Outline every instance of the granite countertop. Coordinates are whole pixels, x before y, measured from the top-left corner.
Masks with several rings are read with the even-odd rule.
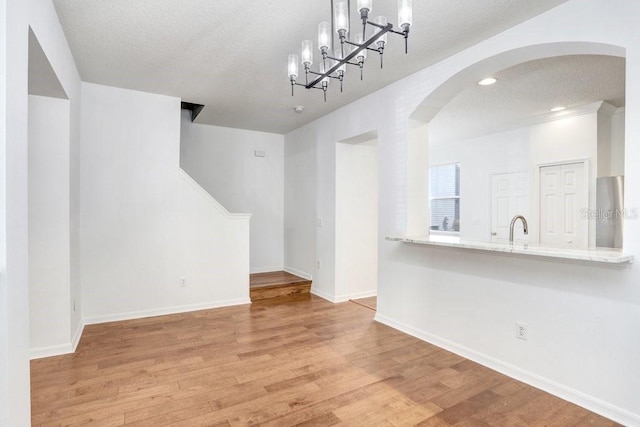
[[[621,249],[598,248],[588,249],[556,248],[541,246],[537,244],[523,243],[516,242],[512,243],[507,243],[465,240],[456,236],[434,235],[426,235],[422,236],[394,236],[386,237],[386,240],[400,242],[427,245],[505,253],[565,259],[612,264],[633,263],[633,255],[624,254]]]

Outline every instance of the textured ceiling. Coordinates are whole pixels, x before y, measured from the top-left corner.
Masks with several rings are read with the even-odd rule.
[[[482,86],[474,84],[463,91],[450,102],[434,117],[429,126],[430,142],[436,144],[453,140],[461,140],[515,128],[535,117],[549,116],[551,107],[562,106],[569,108],[578,107],[598,101],[606,101],[616,107],[625,106],[625,58],[597,55],[571,55],[535,60],[519,64],[494,74],[498,80],[496,84],[489,86]]]
[[[286,66],[288,53],[299,53],[302,39],[317,40],[317,23],[330,20],[330,2],[326,0],[270,0],[266,2],[237,0],[53,0],[82,78],[84,81],[180,97],[185,101],[206,105],[196,122],[279,133],[285,133],[395,81],[562,3],[567,0],[414,0],[414,23],[409,40],[409,55],[404,55],[402,37],[391,35],[385,53],[385,68],[381,70],[373,55],[365,69],[365,80],[361,83],[356,69],[347,72],[344,94],[339,93],[339,87],[333,81],[328,94],[328,102],[323,102],[321,92],[296,88],[296,96],[291,98]],[[396,25],[396,0],[374,0],[373,16],[384,14]],[[295,105],[305,105],[302,115],[292,112]]]

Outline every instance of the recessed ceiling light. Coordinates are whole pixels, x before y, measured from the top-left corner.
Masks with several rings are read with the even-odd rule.
[[[304,110],[304,106],[295,106],[294,109],[295,112],[298,113],[302,113]]]
[[[493,77],[488,77],[478,82],[478,84],[482,86],[486,86],[494,84],[497,82],[497,79]]]
[[[562,106],[557,106],[550,109],[551,112],[557,112],[562,111],[566,109],[566,107]]]

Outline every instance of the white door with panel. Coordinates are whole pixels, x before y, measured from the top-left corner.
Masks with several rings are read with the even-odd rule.
[[[522,215],[528,219],[529,213],[529,172],[515,172],[492,175],[492,215],[491,240],[498,242],[508,242],[510,222],[515,215]],[[514,229],[514,241],[528,242],[528,236],[524,234],[522,221],[518,221]]]
[[[585,175],[586,169],[585,162],[540,167],[540,243],[547,246],[584,248],[588,247],[588,219],[584,213],[588,206],[588,182]]]

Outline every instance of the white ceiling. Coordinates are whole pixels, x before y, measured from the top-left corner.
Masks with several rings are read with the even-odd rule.
[[[463,91],[445,106],[429,123],[430,143],[437,144],[454,140],[461,140],[515,128],[538,118],[547,121],[551,107],[564,106],[569,109],[600,101],[606,101],[616,107],[625,106],[625,58],[597,55],[572,55],[535,60],[519,64],[494,74],[498,80],[496,84],[489,86],[474,84]]]
[[[285,133],[378,89],[562,3],[567,0],[417,0],[413,1],[414,21],[409,40],[409,55],[404,55],[402,37],[391,35],[385,53],[385,69],[379,69],[379,60],[372,55],[365,69],[365,80],[361,83],[356,69],[348,71],[344,93],[340,94],[338,85],[333,81],[325,104],[320,91],[297,87],[295,97],[291,97],[287,73],[287,55],[300,51],[300,43],[304,38],[316,42],[317,23],[330,20],[330,0],[272,0],[266,1],[226,0],[54,0],[59,17],[82,77],[84,81],[180,97],[185,101],[206,105],[196,122],[200,123],[280,133]],[[384,14],[396,25],[396,0],[374,0],[373,16]],[[292,112],[295,105],[305,105],[304,114]]]

